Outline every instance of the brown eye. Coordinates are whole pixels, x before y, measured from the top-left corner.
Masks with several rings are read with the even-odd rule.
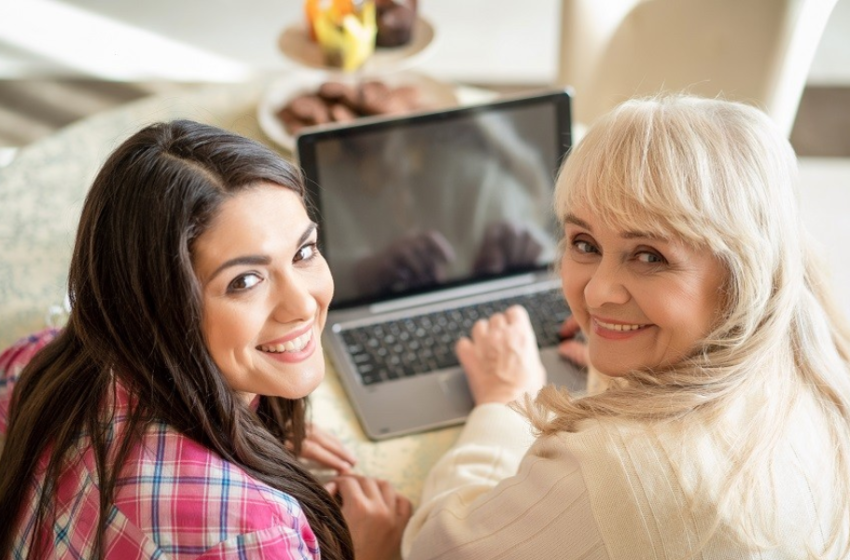
[[[248,273],[239,276],[233,280],[228,285],[228,292],[238,292],[251,289],[262,281],[261,277],[255,273]]]
[[[315,257],[318,253],[317,243],[313,242],[306,245],[300,248],[296,254],[295,262],[302,261],[308,261]]]

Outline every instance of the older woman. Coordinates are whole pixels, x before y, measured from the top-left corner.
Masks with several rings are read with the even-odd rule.
[[[545,379],[525,313],[518,307],[479,323],[457,347],[477,404],[456,445],[432,470],[423,492],[422,504],[407,528],[402,551],[410,559],[513,558],[609,559],[704,558],[847,558],[850,550],[850,335],[828,297],[822,269],[812,257],[795,201],[796,158],[787,141],[763,113],[743,104],[683,97],[628,102],[594,125],[564,165],[557,183],[556,211],[565,232],[560,267],[564,294],[587,341],[587,354],[594,368],[612,381],[606,391],[580,399],[548,386],[525,408],[538,438],[524,417],[505,404],[541,389]]]

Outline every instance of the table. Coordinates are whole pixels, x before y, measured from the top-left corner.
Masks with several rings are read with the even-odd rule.
[[[21,150],[10,166],[0,169],[0,347],[6,347],[16,339],[44,327],[48,307],[62,303],[75,230],[86,191],[107,155],[124,139],[151,121],[188,118],[225,128],[267,143],[255,117],[257,104],[270,79],[251,83],[209,86],[182,97],[153,96],[86,119]],[[325,381],[312,396],[312,420],[336,434],[359,458],[358,471],[392,481],[400,491],[416,503],[420,495],[422,483],[431,466],[456,439],[459,427],[450,428],[374,443],[365,437],[334,370],[329,364]],[[816,237],[823,243],[834,271],[833,285],[845,288],[837,294],[841,309],[850,317],[850,248],[850,221],[844,217],[850,205],[850,161],[809,159],[801,161],[803,215]],[[473,101],[481,91],[460,89],[461,102]]]

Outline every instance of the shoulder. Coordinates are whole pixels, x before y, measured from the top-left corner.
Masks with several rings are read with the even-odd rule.
[[[710,480],[716,478],[713,473],[725,472],[726,455],[706,426],[695,425],[685,428],[670,424],[614,419],[584,421],[577,432],[571,433],[564,432],[539,440],[547,453],[561,453],[573,459],[581,469],[589,487],[594,486],[600,495],[631,493],[634,487],[639,486],[652,491],[657,488],[662,492],[655,497],[663,495],[671,499],[685,490],[681,485],[684,480]]]
[[[593,420],[583,423],[576,433],[561,433],[543,438],[538,443],[541,447],[536,453],[559,455],[563,461],[570,461],[580,473],[586,486],[590,508],[609,551],[614,558],[649,558],[666,551],[677,557],[693,550],[694,543],[710,541],[710,550],[725,550],[730,545],[722,534],[715,534],[710,530],[717,518],[719,504],[717,498],[723,474],[728,472],[728,455],[705,426],[690,426],[686,429],[673,423],[655,423],[620,420]],[[723,557],[714,555],[706,553],[707,558]]]
[[[661,422],[647,422],[613,418],[611,419],[590,419],[582,421],[575,432],[560,432],[553,437],[569,447],[574,452],[580,453],[588,458],[599,456],[608,458],[625,454],[631,456],[634,461],[642,461],[644,452],[654,453],[649,448],[656,447],[683,446],[698,446],[713,439],[707,426],[702,426],[697,422],[687,426]]]
[[[5,434],[8,415],[14,387],[18,380],[23,369],[41,349],[58,336],[59,331],[55,329],[48,329],[19,340],[0,354],[0,434]]]
[[[116,484],[115,506],[127,516],[128,520],[153,539],[168,556],[180,556],[182,551],[203,551],[222,550],[220,558],[247,548],[301,551],[294,558],[310,557],[317,552],[317,541],[297,500],[251,477],[239,467],[225,460],[207,448],[163,424],[152,424],[145,433],[143,439],[133,450]],[[265,556],[247,555],[260,558]]]
[[[55,329],[47,329],[18,340],[11,346],[0,353],[0,387],[4,386],[10,382],[16,380],[22,370],[42,348],[55,339],[59,335],[59,330]]]

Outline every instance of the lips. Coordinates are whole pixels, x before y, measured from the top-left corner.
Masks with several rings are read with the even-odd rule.
[[[261,351],[269,353],[296,353],[304,349],[311,341],[313,337],[313,329],[314,323],[312,322],[303,327],[290,333],[284,337],[259,344],[256,348]]]
[[[647,324],[625,323],[604,321],[594,318],[592,320],[592,332],[599,337],[603,339],[614,340],[622,340],[629,339],[642,333],[648,328],[653,325]]]
[[[257,350],[267,359],[277,363],[288,364],[299,364],[309,359],[316,353],[317,349],[321,349],[317,334],[311,325],[310,330],[297,335],[294,333],[285,339],[280,339],[271,343],[266,343],[257,347]]]

